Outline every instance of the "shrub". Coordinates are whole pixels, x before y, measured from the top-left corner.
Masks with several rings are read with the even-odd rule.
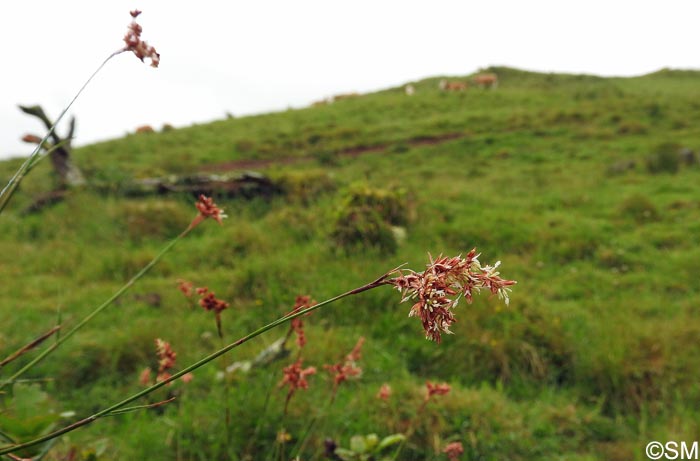
[[[336,190],[336,185],[334,180],[329,174],[322,170],[312,170],[303,172],[299,171],[285,173],[276,178],[276,181],[281,188],[285,196],[292,201],[299,201],[303,203],[309,203],[322,194]]]
[[[392,253],[396,251],[398,244],[391,227],[387,222],[382,219],[381,215],[374,210],[368,207],[350,207],[342,211],[335,224],[331,237],[336,244],[341,247],[348,250],[357,247],[376,247],[385,252]]]
[[[350,190],[335,222],[331,235],[332,240],[339,246],[345,249],[350,249],[356,247],[375,247],[386,252],[393,253],[397,248],[402,232],[395,227],[407,224],[408,218],[408,207],[400,192],[372,188],[365,185],[355,185]]]
[[[620,213],[624,216],[632,218],[638,223],[642,223],[656,220],[660,217],[657,208],[649,198],[641,194],[635,194],[625,199],[620,206]]]
[[[680,161],[679,154],[680,146],[675,143],[664,143],[657,146],[654,153],[647,158],[647,168],[649,172],[653,174],[664,173],[675,173],[679,170]]]

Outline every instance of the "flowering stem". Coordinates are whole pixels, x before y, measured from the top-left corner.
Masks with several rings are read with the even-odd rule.
[[[47,356],[55,350],[96,316],[115,301],[130,288],[154,266],[158,263],[167,252],[174,247],[177,242],[189,233],[192,227],[188,227],[187,229],[170,242],[147,264],[135,275],[109,298],[94,310],[70,330],[63,335],[31,361],[11,376],[0,383],[0,390],[9,384],[14,382],[22,375],[41,361]]]
[[[387,284],[387,278],[396,271],[392,270],[372,282],[314,305],[310,307],[282,317],[258,329],[174,374],[168,378],[153,385],[119,402],[92,415],[46,435],[24,443],[7,446],[0,448],[0,455],[4,455],[48,441],[87,425],[103,417],[111,415],[137,399],[143,397],[216,359],[244,343],[270,330],[295,318],[301,316],[346,297],[357,294]],[[166,247],[159,257],[187,232],[187,230]],[[116,294],[112,300],[116,299]]]
[[[16,190],[23,178],[39,159],[42,146],[46,143],[55,130],[55,128],[87,86],[106,64],[110,59],[126,50],[120,49],[107,57],[103,62],[93,73],[81,87],[67,106],[66,106],[30,155],[22,164],[14,175],[5,186],[0,193],[0,215]]]

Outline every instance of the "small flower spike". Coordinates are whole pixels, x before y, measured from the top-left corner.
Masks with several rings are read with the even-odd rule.
[[[306,345],[306,339],[302,317],[296,317],[290,321],[290,333],[293,331],[296,335],[297,340],[296,342],[300,349]],[[291,315],[308,308],[317,303],[308,296],[304,296],[298,295],[295,300],[295,304],[292,311],[287,315]],[[305,314],[309,315],[310,313]]]
[[[132,22],[128,25],[128,30],[123,39],[126,45],[123,51],[131,51],[143,62],[145,58],[149,58],[151,61],[151,66],[157,68],[160,61],[160,54],[156,52],[155,47],[148,45],[146,41],[141,40],[142,27],[136,22],[136,18],[142,13],[138,10],[134,10],[129,13],[132,17]]]
[[[449,461],[457,461],[464,452],[463,446],[461,442],[452,442],[445,446],[443,451],[448,457]]]
[[[156,351],[159,362],[158,374],[156,378],[156,382],[160,382],[168,379],[171,375],[168,370],[174,367],[177,354],[172,349],[169,343],[159,338],[155,339],[156,347]]]
[[[391,397],[392,391],[392,390],[389,384],[385,383],[380,387],[378,394],[377,392],[377,398],[386,401]]]
[[[427,391],[426,395],[425,400],[426,401],[430,400],[433,396],[438,395],[444,395],[448,394],[451,390],[451,386],[446,383],[436,383],[434,384],[426,380],[426,385]]]
[[[202,194],[200,195],[196,204],[195,205],[199,213],[189,225],[188,230],[190,230],[194,228],[203,221],[208,218],[214,219],[216,221],[221,225],[224,218],[228,217],[224,214],[224,210],[220,208],[214,203],[213,199]]]
[[[279,383],[279,387],[282,387],[288,384],[289,388],[285,403],[285,415],[286,413],[288,404],[295,392],[299,389],[308,389],[308,382],[306,378],[308,376],[316,373],[316,368],[312,367],[302,368],[302,360],[300,357],[297,361],[283,369],[284,376],[281,382]]]

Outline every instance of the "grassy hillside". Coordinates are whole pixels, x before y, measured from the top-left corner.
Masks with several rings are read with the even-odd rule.
[[[485,264],[501,260],[504,277],[517,280],[509,307],[485,293],[456,308],[457,324],[439,345],[425,340],[419,320],[407,317],[410,303],[399,304],[400,295],[386,287],[343,300],[304,318],[307,340],[303,363],[318,367],[307,391],[297,392],[283,418],[286,390],[277,386],[291,357],[229,376],[229,393],[217,374],[225,364],[252,358],[288,331],[282,326],[195,373],[192,383],[175,385],[153,397],[151,403],[177,394],[177,401],[157,409],[108,418],[63,438],[49,453],[48,459],[62,459],[75,446],[80,460],[97,453],[99,459],[275,459],[276,437],[282,428],[291,436],[285,452],[306,435],[301,460],[323,459],[325,438],[347,448],[353,435],[411,433],[398,459],[448,459],[440,450],[449,442],[463,442],[465,459],[642,460],[649,440],[695,440],[700,430],[700,389],[694,371],[700,367],[700,192],[700,166],[677,156],[680,150],[700,151],[700,72],[667,70],[634,79],[534,73],[493,67],[500,80],[498,89],[440,92],[437,77],[413,83],[417,93],[408,97],[400,87],[320,106],[153,133],[143,133],[78,149],[74,159],[92,181],[114,184],[113,192],[73,191],[64,202],[34,214],[21,213],[37,196],[52,187],[48,161],[29,176],[0,222],[0,356],[8,354],[60,321],[67,329],[114,292],[187,225],[196,212],[190,196],[123,197],[118,185],[130,178],[254,169],[283,184],[284,194],[270,198],[238,199],[215,198],[229,216],[222,227],[207,222],[185,238],[147,277],[31,373],[50,397],[41,407],[87,415],[138,390],[141,370],[156,366],[154,338],[171,342],[180,369],[221,346],[212,316],[186,299],[176,287],[178,278],[208,287],[232,306],[221,315],[227,343],[291,310],[297,295],[309,295],[320,301],[368,282],[401,263],[420,272],[431,254],[463,255],[476,246]],[[345,357],[361,335],[366,338],[361,361],[362,376],[342,384],[333,403],[329,404],[333,380],[322,367]],[[426,381],[450,383],[452,391],[422,407]],[[375,397],[383,382],[394,390],[386,402]],[[8,178],[17,162],[0,162],[0,178]],[[3,378],[22,365],[21,360],[0,370]],[[232,424],[226,429],[224,406],[228,399]]]

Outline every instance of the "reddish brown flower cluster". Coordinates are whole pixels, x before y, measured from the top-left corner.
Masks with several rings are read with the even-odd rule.
[[[197,288],[197,293],[202,297],[199,301],[199,305],[203,308],[208,311],[214,311],[217,315],[230,306],[227,302],[226,302],[217,298],[216,297],[214,292],[210,292],[206,286],[202,288]]]
[[[199,197],[195,205],[199,212],[187,229],[191,230],[206,219],[209,218],[213,219],[219,223],[220,225],[223,224],[222,220],[227,217],[224,213],[224,210],[220,208],[214,203],[213,199],[202,194]]]
[[[169,379],[171,376],[170,370],[174,367],[177,355],[175,351],[173,351],[169,343],[159,338],[155,339],[156,349],[156,354],[158,358],[158,371],[155,382],[157,383]],[[149,368],[145,368],[141,373],[139,379],[140,384],[147,386],[151,384],[151,378],[152,370]],[[194,376],[190,373],[187,373],[180,378],[186,383],[190,382]]]
[[[386,401],[391,397],[392,391],[391,387],[386,383],[385,383],[381,385],[381,386],[378,393],[377,394],[377,398]]]
[[[279,387],[282,387],[287,384],[289,388],[285,404],[285,413],[286,413],[288,404],[291,398],[298,389],[308,389],[308,382],[306,378],[308,376],[316,373],[316,368],[312,367],[302,368],[302,359],[300,358],[291,365],[284,368],[283,370],[284,376],[282,381],[280,382]]]
[[[461,442],[453,442],[446,445],[443,451],[448,457],[450,461],[457,461],[464,452],[463,446]]]
[[[306,339],[304,330],[302,316],[291,319],[290,328],[296,335],[298,347],[303,348],[306,343]],[[300,296],[302,295],[296,297],[293,309],[288,315],[294,314],[300,311],[308,308],[314,305],[315,303],[310,296]],[[309,315],[310,313],[305,314]]]
[[[451,389],[450,385],[446,383],[436,383],[434,384],[426,380],[427,393],[425,397],[425,401],[429,401],[433,396],[438,395],[445,395],[449,393]]]
[[[351,377],[355,377],[361,375],[362,369],[355,363],[361,359],[361,348],[365,341],[365,337],[360,337],[351,352],[348,354],[343,362],[339,362],[331,365],[324,365],[324,367],[333,378],[334,380],[334,385],[332,399],[334,399],[339,385]]]
[[[460,297],[464,296],[468,303],[472,302],[473,291],[479,292],[483,287],[496,294],[508,304],[508,292],[515,281],[502,279],[496,270],[501,261],[492,266],[482,266],[478,259],[479,256],[474,248],[465,258],[459,256],[450,258],[442,257],[430,262],[424,272],[419,273],[409,270],[401,270],[398,277],[388,280],[387,283],[395,286],[402,294],[402,302],[411,299],[416,300],[408,315],[420,317],[428,339],[440,342],[442,333],[451,333],[450,326],[456,321],[452,310],[457,304]]]
[[[196,288],[197,294],[201,296],[199,301],[199,305],[206,310],[214,312],[219,336],[222,337],[221,322],[221,312],[229,307],[229,303],[226,302],[217,298],[214,293],[209,291],[207,287]]]
[[[177,354],[172,349],[169,343],[159,338],[155,339],[156,349],[156,353],[159,360],[158,365],[159,363],[158,373],[156,378],[156,382],[160,382],[168,379],[171,375],[168,370],[174,367]]]
[[[364,337],[360,337],[350,353],[346,357],[346,362],[356,362],[360,360],[362,356],[361,355],[361,351],[363,344],[364,346],[365,339]]]
[[[160,60],[160,55],[156,51],[154,47],[149,45],[145,41],[141,40],[142,27],[136,22],[136,18],[142,13],[138,10],[134,10],[130,12],[133,21],[128,25],[128,30],[124,37],[124,41],[126,44],[124,51],[131,51],[143,62],[145,58],[150,58],[152,67],[158,67]]]
[[[177,280],[178,288],[187,298],[191,298],[194,292],[193,284],[191,282],[183,280],[184,279],[179,279]]]
[[[227,217],[222,210],[214,203],[213,199],[204,195],[200,195],[196,206],[200,213],[204,218],[211,218],[215,220],[220,224],[222,224],[222,219]]]

